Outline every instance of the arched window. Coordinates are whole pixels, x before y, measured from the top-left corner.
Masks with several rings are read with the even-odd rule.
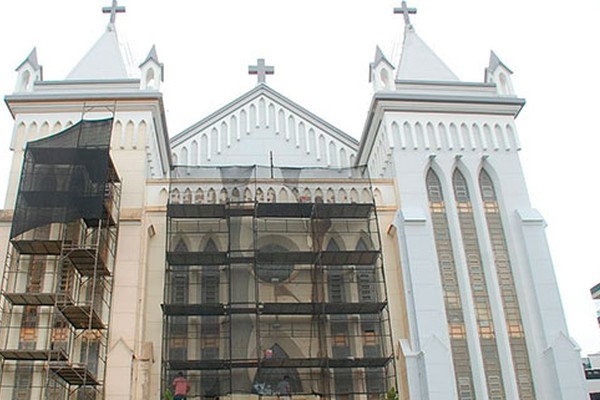
[[[22,74],[20,78],[20,81],[18,87],[19,87],[18,91],[22,92],[28,90],[30,85],[31,79],[31,73],[27,70],[25,70]]]
[[[516,374],[520,399],[534,399],[535,395],[532,383],[532,375],[521,315],[519,306],[510,257],[495,188],[492,179],[486,171],[482,170],[479,177],[480,191],[484,206],[485,217],[494,258],[494,262],[498,279],[509,340],[514,368]]]
[[[486,355],[483,359],[484,368],[489,396],[493,398],[493,393],[499,394],[500,398],[504,398],[504,388],[498,349],[496,341],[496,335],[485,274],[481,257],[481,252],[474,217],[473,209],[468,186],[464,176],[457,168],[453,175],[453,186],[457,207],[460,228],[470,284],[471,291],[473,295],[476,319],[479,335],[479,341],[482,353]]]
[[[429,169],[426,176],[426,187],[438,262],[439,271],[442,285],[447,322],[450,339],[457,391],[464,394],[464,398],[474,398],[475,394],[466,334],[466,330],[460,290],[458,282],[455,260],[442,187],[439,179],[433,169]]]
[[[200,356],[202,360],[215,360],[219,359],[220,327],[219,317],[215,316],[206,316],[202,318],[200,326]],[[201,304],[213,305],[221,303],[220,296],[220,274],[219,267],[214,265],[204,265],[200,267],[201,273],[200,292],[198,297]],[[203,395],[213,397],[218,395],[220,391],[220,381],[218,373],[214,371],[207,371],[201,375],[201,391]],[[203,250],[204,253],[215,253],[219,250],[211,237],[207,242]]]
[[[150,68],[149,68],[146,73],[145,82],[145,87],[149,89],[154,89],[156,83],[154,69]]]

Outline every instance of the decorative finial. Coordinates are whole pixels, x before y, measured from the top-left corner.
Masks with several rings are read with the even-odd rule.
[[[402,1],[401,6],[400,8],[394,8],[394,14],[403,14],[404,16],[404,20],[405,24],[408,28],[412,26],[410,22],[409,14],[414,14],[418,13],[416,8],[411,8],[407,7],[407,5],[406,1]]]
[[[274,66],[265,66],[265,60],[261,58],[257,60],[257,66],[249,66],[248,73],[251,75],[257,75],[257,84],[264,83],[266,82],[266,75],[274,75]]]
[[[127,9],[123,6],[118,6],[117,4],[117,0],[112,0],[112,6],[108,7],[103,7],[102,10],[103,13],[109,13],[110,15],[109,29],[114,26],[116,19],[116,14],[119,13],[125,13]]]

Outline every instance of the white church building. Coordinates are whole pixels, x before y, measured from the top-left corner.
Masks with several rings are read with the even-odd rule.
[[[515,94],[509,69],[492,51],[483,82],[462,82],[418,35],[409,17],[416,12],[405,4],[393,11],[405,17],[405,34],[399,60],[389,60],[378,47],[369,70],[374,93],[359,141],[268,86],[267,76],[275,72],[262,58],[248,72],[257,76],[257,86],[178,134],[169,137],[161,88],[163,65],[154,46],[140,65],[133,64],[117,35],[116,16],[125,10],[113,1],[108,28],[63,81],[45,81],[34,49],[16,69],[16,89],[4,98],[14,121],[11,144],[12,157],[5,207],[0,212],[0,246],[4,262],[0,298],[0,398],[4,400],[165,399],[173,394],[173,380],[180,372],[189,384],[188,398],[275,398],[286,387],[295,399],[378,399],[395,389],[402,400],[560,400],[589,399],[577,346],[569,336],[545,234],[545,220],[530,203],[519,157],[520,145],[516,119],[526,102]],[[277,149],[277,163],[264,156]]]

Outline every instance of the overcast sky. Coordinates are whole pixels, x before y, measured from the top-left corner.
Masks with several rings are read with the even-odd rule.
[[[492,0],[412,0],[408,6],[418,7],[418,15],[410,17],[418,34],[463,81],[481,82],[491,48],[514,73],[513,80],[517,94],[528,102],[516,121],[522,147],[521,157],[533,206],[543,214],[548,224],[547,232],[571,335],[580,346],[583,354],[600,351],[600,336],[589,288],[600,281],[600,265],[596,251],[600,246],[600,216],[597,155],[600,147],[598,116],[600,107],[596,94],[600,91],[598,47],[600,4],[597,0],[546,1]],[[396,64],[403,31],[403,17],[391,14],[394,6],[400,6],[400,0],[237,0],[199,1],[120,0],[128,12],[117,16],[118,35],[127,40],[139,64],[154,43],[165,68],[164,96],[169,131],[172,136],[253,87],[257,78],[247,75],[247,66],[261,56],[277,73],[266,80],[270,86],[351,135],[359,139],[371,96],[367,69],[378,43],[392,62]],[[17,78],[14,70],[36,45],[45,80],[62,80],[104,31],[109,18],[99,10],[111,0],[5,0],[0,10],[0,94],[11,94]],[[0,111],[0,195],[3,199],[11,154],[8,149],[13,123],[7,108]]]

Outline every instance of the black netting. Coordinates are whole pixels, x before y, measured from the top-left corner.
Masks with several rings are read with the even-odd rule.
[[[118,181],[109,153],[110,141],[113,122],[113,118],[104,120],[82,121],[52,136],[28,143],[25,153],[11,232],[11,239],[32,229],[56,222],[64,223],[81,218],[91,221],[101,219],[103,211],[103,203],[107,181]]]

